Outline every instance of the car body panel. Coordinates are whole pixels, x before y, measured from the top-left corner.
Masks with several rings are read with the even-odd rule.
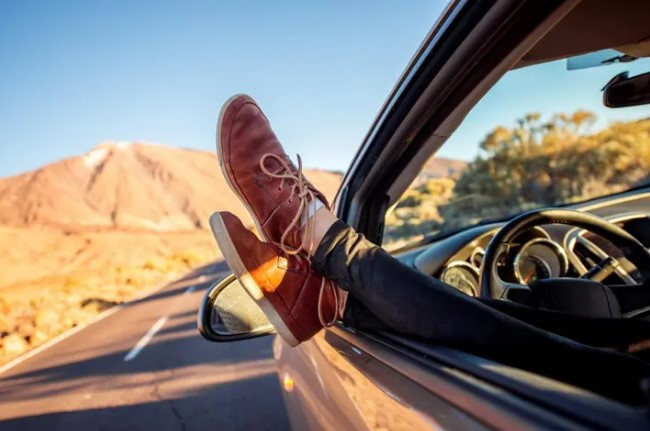
[[[299,349],[293,349],[276,337],[274,350],[279,363],[279,374],[290,419],[294,429],[329,430],[425,430],[460,429],[467,430],[487,430],[485,426],[396,370],[388,366],[370,353],[330,331],[323,331]],[[284,381],[288,376],[294,383],[291,391],[284,387]]]

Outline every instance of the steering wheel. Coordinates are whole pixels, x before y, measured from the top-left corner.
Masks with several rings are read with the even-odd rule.
[[[627,259],[636,266],[646,283],[650,280],[650,252],[635,238],[621,228],[597,216],[587,213],[571,210],[549,209],[537,209],[518,216],[506,224],[491,240],[485,252],[480,277],[480,296],[487,298],[500,299],[512,299],[524,296],[532,292],[531,287],[521,284],[508,282],[501,280],[497,273],[497,262],[500,255],[510,249],[512,240],[521,232],[534,226],[546,224],[565,224],[583,228],[601,236],[620,248]],[[542,281],[566,281],[566,279],[547,279]]]

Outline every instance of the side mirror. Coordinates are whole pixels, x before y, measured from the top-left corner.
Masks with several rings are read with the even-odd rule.
[[[648,104],[650,103],[650,72],[629,78],[627,72],[623,72],[612,79],[603,89],[604,91],[603,102],[605,106],[613,108],[625,107]]]
[[[275,330],[260,308],[248,294],[233,274],[230,274],[218,282],[207,291],[198,310],[197,322],[198,330],[205,339],[215,342],[226,342],[253,338],[275,333]]]

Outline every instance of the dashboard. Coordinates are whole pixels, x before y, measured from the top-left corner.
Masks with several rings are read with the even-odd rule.
[[[508,250],[500,255],[497,261],[497,276],[506,282],[528,284],[540,279],[563,277],[581,277],[595,265],[610,256],[618,260],[620,266],[604,280],[604,284],[634,284],[641,281],[638,271],[624,256],[621,250],[604,238],[586,230],[568,225],[553,224],[533,227],[518,234],[510,244]],[[492,238],[501,229],[502,223],[475,226],[404,253],[399,258],[424,273],[437,278],[471,296],[478,296],[481,267],[486,248]],[[571,207],[573,209],[591,212],[604,218],[629,232],[645,246],[650,248],[650,190],[643,192],[638,192]]]
[[[498,276],[505,281],[527,284],[540,279],[562,277],[568,275],[569,269],[569,263],[566,250],[548,234],[543,228],[535,228],[523,232],[514,239],[508,252],[501,255],[497,263]],[[469,259],[457,258],[446,264],[437,276],[443,281],[472,296],[478,296],[478,290],[480,271],[485,249],[482,245],[476,245],[469,253]],[[493,235],[492,233],[483,237],[481,242],[489,241]]]

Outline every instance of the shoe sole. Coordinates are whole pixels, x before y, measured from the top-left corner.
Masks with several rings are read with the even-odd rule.
[[[230,188],[241,201],[251,217],[259,234],[260,234],[265,242],[269,243],[271,242],[267,236],[251,206],[250,206],[245,198],[234,184],[225,166],[222,150],[221,133],[221,127],[223,115],[231,103],[237,98],[246,95],[238,94],[229,98],[224,104],[219,113],[217,131],[217,156],[219,164],[226,182]]]
[[[210,219],[210,224],[214,235],[228,265],[251,298],[258,304],[277,332],[288,344],[294,347],[300,343],[287,326],[280,315],[275,309],[271,303],[264,295],[261,289],[255,280],[248,271],[240,257],[236,249],[224,222],[223,219],[219,213],[215,213]]]

